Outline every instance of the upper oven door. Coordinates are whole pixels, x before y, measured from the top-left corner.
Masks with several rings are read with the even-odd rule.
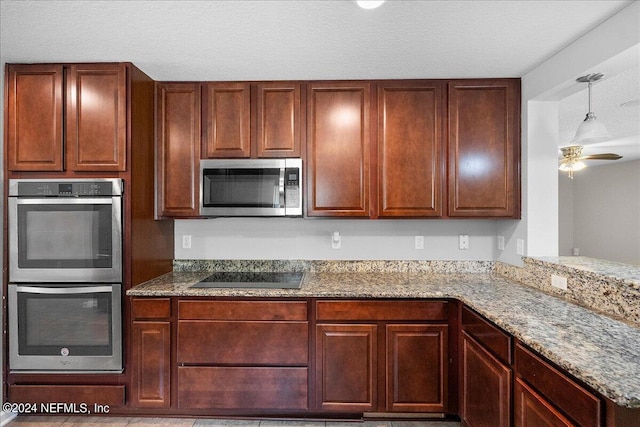
[[[9,280],[14,283],[27,282],[122,282],[122,197],[74,198],[31,198],[9,197],[8,204],[9,242]]]

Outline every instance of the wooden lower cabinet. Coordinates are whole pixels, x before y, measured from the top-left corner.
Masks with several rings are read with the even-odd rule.
[[[45,405],[49,404],[53,405],[53,409],[60,407],[56,405],[64,404],[69,405],[75,404],[74,410],[82,411],[83,409],[80,405],[85,403],[87,409],[93,411],[96,405],[106,408],[119,408],[125,404],[125,385],[67,385],[51,384],[39,385],[9,385],[7,402],[16,403],[27,403],[31,405],[36,405],[41,410],[41,404]]]
[[[170,392],[171,386],[171,310],[170,299],[166,298],[134,298],[132,302],[132,346],[131,403],[133,407],[142,408],[169,408],[171,404]]]
[[[558,417],[560,423],[540,424],[544,426],[569,425],[575,425],[583,427],[599,427],[603,425],[603,403],[601,399],[543,359],[537,354],[518,343],[515,347],[516,388],[516,410],[523,411],[534,411],[526,405],[539,409],[540,405],[532,403],[534,397],[543,404],[547,404],[563,417],[570,420],[570,424],[562,424],[562,418]],[[537,425],[526,422],[528,417],[533,417],[538,415],[529,415],[515,414],[523,423],[516,422],[516,427],[520,426]]]
[[[318,324],[316,328],[316,407],[320,410],[330,410],[351,412],[372,411],[376,409],[377,401],[377,325],[371,324]]]
[[[235,410],[239,412],[260,410],[297,412],[306,411],[309,406],[309,330],[307,301],[186,299],[178,301],[178,314],[176,347],[177,377],[177,408],[181,410],[210,410],[214,413],[221,411]]]
[[[461,418],[468,427],[509,427],[511,420],[511,407],[512,373],[511,368],[503,363],[467,334],[463,332],[461,357],[462,361],[461,384]]]
[[[573,427],[577,425],[572,423],[550,403],[543,397],[536,393],[533,389],[528,386],[518,377],[515,382],[515,427]]]
[[[364,412],[408,412],[445,413],[448,408],[449,325],[440,323],[447,320],[448,303],[443,301],[318,300],[316,304],[315,383],[316,409],[323,411]]]
[[[134,321],[132,329],[132,346],[133,360],[132,383],[132,403],[133,407],[157,408],[170,408],[170,402],[170,322]]]
[[[386,326],[386,410],[392,412],[445,412],[448,380],[447,370],[448,351],[448,325],[426,325],[394,324]]]
[[[306,410],[308,406],[308,367],[201,367],[185,367],[178,367],[178,408],[193,409],[284,410]]]

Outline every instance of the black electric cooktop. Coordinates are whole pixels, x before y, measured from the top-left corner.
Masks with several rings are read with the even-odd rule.
[[[248,288],[271,289],[300,289],[303,276],[303,272],[215,272],[210,276],[198,283],[191,286],[195,288]]]

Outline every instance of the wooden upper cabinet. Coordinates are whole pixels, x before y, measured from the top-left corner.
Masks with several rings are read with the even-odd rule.
[[[64,171],[63,142],[63,79],[64,73],[62,65],[8,65],[8,82],[7,103],[8,117],[7,130],[7,166],[9,171]]]
[[[118,172],[126,170],[127,146],[127,64],[104,64],[46,65],[10,65],[8,79],[9,84],[8,99],[8,169],[12,171],[111,171]],[[63,94],[66,87],[66,101]]]
[[[255,85],[256,98],[255,109],[252,114],[255,119],[255,156],[268,158],[279,157],[300,157],[301,149],[301,124],[300,116],[301,92],[299,83],[276,82],[272,83],[262,83]]]
[[[126,64],[89,64],[87,65],[73,65],[69,67],[67,77],[67,136],[66,140],[68,154],[67,167],[72,170],[81,171],[126,171],[127,125],[127,81]]]
[[[449,204],[448,215],[454,217],[520,217],[520,211],[520,82],[516,79],[498,79],[494,80],[478,80],[450,81],[448,89],[449,133]]]
[[[203,99],[203,117],[204,123],[203,158],[247,158],[251,156],[250,125],[250,83],[208,83],[204,86]]]
[[[442,186],[444,170],[443,130],[443,83],[436,81],[408,81],[406,82],[383,82],[378,85],[378,142],[377,151],[378,173],[378,216],[383,217],[433,217],[442,215]]]
[[[327,82],[327,83],[309,83],[307,91],[307,216],[330,216],[369,217],[370,155],[370,109],[371,87],[368,82]]]
[[[158,157],[157,177],[158,183],[157,188],[158,216],[197,216],[199,211],[198,203],[199,187],[199,169],[201,134],[201,107],[200,84],[196,83],[158,83],[156,89],[156,129]]]

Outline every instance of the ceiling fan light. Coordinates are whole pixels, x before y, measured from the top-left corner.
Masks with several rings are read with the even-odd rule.
[[[564,172],[568,172],[569,179],[573,179],[573,173],[580,170],[584,169],[587,165],[585,163],[579,160],[569,160],[571,161],[564,162],[560,164],[559,169],[560,171]]]
[[[576,133],[570,144],[578,144],[582,145],[605,141],[612,138],[612,136],[608,132],[605,126],[602,122],[598,121],[594,113],[590,112],[586,115],[585,119],[578,127]]]

